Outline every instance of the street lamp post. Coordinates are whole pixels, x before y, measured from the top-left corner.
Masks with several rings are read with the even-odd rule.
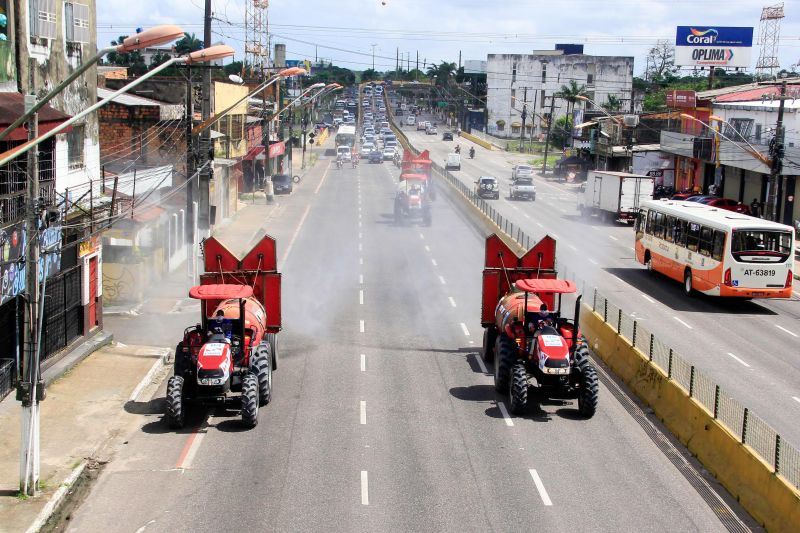
[[[26,345],[25,359],[26,371],[17,393],[23,405],[22,414],[20,481],[20,492],[27,495],[35,495],[39,482],[39,461],[40,453],[39,430],[39,403],[44,397],[43,385],[40,381],[41,322],[43,315],[44,289],[38,296],[38,236],[42,226],[41,218],[42,208],[38,200],[38,178],[36,166],[36,150],[31,150],[66,129],[74,123],[173,64],[206,62],[233,55],[233,49],[224,45],[219,45],[178,58],[173,58],[56,127],[42,135],[36,135],[36,113],[37,105],[32,102],[24,110],[31,126],[28,141],[0,154],[0,166],[27,152],[34,163],[29,170],[28,199],[27,244],[29,251],[25,267],[25,275],[29,285],[28,302],[29,341]],[[148,42],[166,42],[163,33],[160,38]],[[43,272],[42,288],[44,288],[48,272]],[[48,101],[57,94],[52,92],[44,98]],[[67,85],[62,84],[60,91]],[[174,29],[169,35],[175,35]]]

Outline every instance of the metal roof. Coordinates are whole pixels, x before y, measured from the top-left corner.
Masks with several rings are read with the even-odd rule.
[[[171,104],[158,101],[127,93],[123,93],[113,99],[113,102],[124,106],[135,107],[158,107],[160,110],[160,120],[179,120],[183,118],[184,112],[184,106],[180,104]],[[97,87],[97,99],[104,99],[113,95],[115,91],[99,87]]]

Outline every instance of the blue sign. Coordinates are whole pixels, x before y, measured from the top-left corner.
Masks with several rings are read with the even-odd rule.
[[[698,47],[702,46],[719,47],[752,47],[753,37],[753,27],[719,27],[697,26],[677,26],[676,46],[681,46]]]

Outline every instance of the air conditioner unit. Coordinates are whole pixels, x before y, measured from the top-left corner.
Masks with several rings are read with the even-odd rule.
[[[637,115],[624,115],[623,120],[624,125],[627,127],[634,127],[638,126],[639,122],[639,116]]]

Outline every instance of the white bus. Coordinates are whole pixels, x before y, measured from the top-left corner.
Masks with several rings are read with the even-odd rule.
[[[792,294],[794,227],[692,202],[661,200],[649,200],[642,203],[635,227],[635,246],[636,260],[651,269],[683,283],[686,295],[696,291],[709,295],[751,298],[790,298]]]
[[[341,125],[338,129],[335,138],[335,145],[337,148],[340,146],[346,145],[352,148],[355,144],[356,138],[356,129],[354,125]]]

